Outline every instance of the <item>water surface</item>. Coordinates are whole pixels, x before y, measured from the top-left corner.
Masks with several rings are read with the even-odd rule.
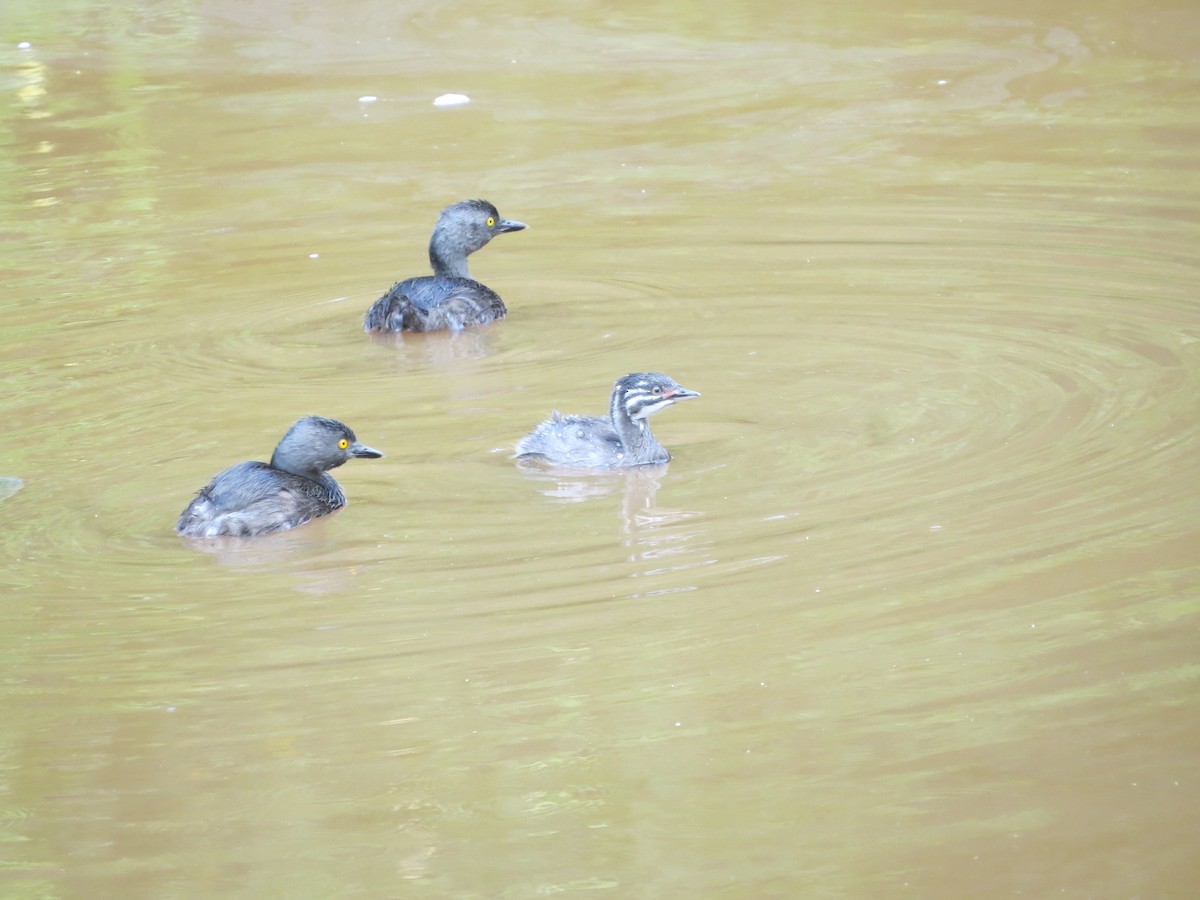
[[[513,897],[604,892],[623,897],[993,896],[1190,897],[1196,894],[1200,496],[1200,187],[1195,156],[1200,17],[1185,7],[966,4],[941,14],[760,4],[718,14],[682,5],[553,7],[507,2],[480,6],[167,4],[8,3],[0,17],[0,228],[8,250],[0,346],[3,393],[0,739],[0,893],[14,897],[128,896]],[[341,418],[388,457],[337,470],[351,505],[331,518],[262,541],[189,544],[170,531],[179,511],[214,472],[241,459],[266,459],[291,420],[312,412]],[[365,308],[396,279],[425,272],[428,231],[443,204],[472,195],[531,225],[473,256],[473,272],[507,298],[510,319],[475,333],[369,338],[359,330]],[[655,433],[676,455],[668,467],[622,474],[520,471],[508,458],[515,441],[551,410],[599,414],[618,375],[663,370],[704,396],[654,418]],[[433,107],[450,90],[473,98],[462,108]]]

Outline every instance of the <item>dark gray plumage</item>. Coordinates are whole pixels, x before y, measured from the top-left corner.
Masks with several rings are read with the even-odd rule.
[[[435,275],[410,278],[396,284],[372,305],[364,319],[364,331],[371,333],[408,331],[423,332],[483,325],[505,316],[507,311],[499,295],[470,276],[466,257],[488,244],[495,235],[526,229],[526,224],[502,218],[494,205],[484,200],[464,200],[443,209],[434,227],[429,247],[429,257]]]
[[[632,373],[617,380],[611,396],[609,417],[587,417],[555,413],[517,444],[515,457],[523,460],[547,462],[553,465],[573,467],[625,467],[666,463],[672,456],[652,435],[648,420],[649,416],[681,400],[701,396],[696,392],[682,387],[669,377],[658,373]]]
[[[382,453],[358,442],[352,430],[339,421],[310,415],[295,422],[277,445],[269,464],[260,462],[241,462],[219,473],[197,495],[182,513],[174,528],[185,537],[254,536],[285,530],[340,509],[347,501],[341,487],[327,472],[353,458],[380,458]]]

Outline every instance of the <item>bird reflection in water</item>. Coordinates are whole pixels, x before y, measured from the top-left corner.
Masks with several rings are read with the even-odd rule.
[[[466,362],[482,360],[491,354],[492,350],[489,333],[463,330],[426,333],[372,333],[368,337],[372,343],[394,349],[396,362],[407,364],[447,368],[455,368]]]
[[[342,513],[339,511],[329,516],[317,519],[298,528],[248,539],[237,537],[219,537],[187,542],[189,548],[212,556],[221,565],[237,569],[277,570],[290,573],[295,579],[293,589],[300,593],[319,595],[343,593],[352,588],[365,567],[357,560],[338,559],[334,554],[338,545],[327,530]]]
[[[620,470],[586,470],[547,466],[534,462],[518,461],[518,467],[527,477],[547,485],[541,490],[545,496],[559,503],[586,502],[619,494],[618,513],[623,544],[631,551],[630,562],[653,561],[653,567],[632,574],[636,576],[653,575],[668,571],[688,569],[712,563],[712,558],[697,545],[706,532],[697,525],[702,512],[661,507],[656,503],[663,476],[669,471],[669,465],[645,466]],[[677,586],[673,590],[690,590],[693,586]],[[686,553],[687,559],[672,559]],[[698,551],[702,552],[702,559],[695,558]]]

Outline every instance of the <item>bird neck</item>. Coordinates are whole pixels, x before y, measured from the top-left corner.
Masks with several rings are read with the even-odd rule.
[[[655,461],[667,456],[666,450],[654,437],[649,426],[649,421],[645,418],[635,420],[628,415],[621,396],[614,392],[610,405],[610,415],[614,428],[620,438],[627,457],[642,463]]]
[[[319,483],[330,477],[317,466],[310,463],[303,464],[293,459],[287,448],[282,446],[276,448],[269,463],[269,467]]]
[[[430,262],[435,275],[442,277],[451,277],[470,278],[467,262],[467,255],[457,248],[446,246],[445,242],[440,239],[440,233],[436,230],[430,242],[429,251]]]

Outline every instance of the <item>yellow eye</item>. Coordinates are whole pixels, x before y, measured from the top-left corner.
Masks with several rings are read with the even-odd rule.
[[[339,448],[344,450],[348,448],[349,442],[344,436],[338,443]]]
[[[490,216],[485,220],[488,228],[494,227],[496,221],[494,217]]]

